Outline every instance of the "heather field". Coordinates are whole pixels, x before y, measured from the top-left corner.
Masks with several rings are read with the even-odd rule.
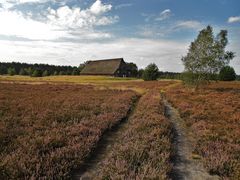
[[[211,174],[216,174],[223,178],[238,179],[240,178],[240,143],[239,139],[240,135],[240,83],[236,82],[231,82],[227,83],[221,82],[213,83],[203,88],[198,91],[194,91],[182,85],[179,85],[174,88],[172,88],[166,92],[167,97],[174,106],[179,109],[181,116],[185,121],[188,127],[193,131],[194,137],[196,139],[195,148],[195,153],[199,155],[203,158],[204,165]]]
[[[161,102],[160,93],[155,90],[151,90],[140,99],[133,114],[130,118],[127,127],[116,139],[116,143],[112,147],[113,150],[104,157],[100,163],[95,168],[97,172],[89,175],[90,179],[161,179],[168,179],[168,175],[171,170],[170,158],[172,150],[171,140],[172,128],[170,122],[164,117],[164,107]]]
[[[41,178],[50,179],[68,178],[71,169],[81,164],[95,146],[105,131],[121,121],[121,119],[125,118],[133,103],[136,98],[136,93],[129,91],[107,90],[101,90],[95,89],[91,86],[47,85],[6,84],[0,84],[0,152],[0,175],[1,179],[37,179]]]
[[[236,82],[225,83],[225,82],[212,83],[196,91],[183,85],[181,81],[166,80],[145,82],[141,80],[89,76],[80,77],[51,77],[52,80],[33,78],[24,81],[21,76],[5,77],[0,77],[0,179],[72,179],[72,170],[76,170],[88,161],[89,157],[94,156],[99,152],[95,152],[108,130],[118,131],[113,137],[110,144],[100,145],[109,147],[101,152],[105,153],[96,160],[97,165],[84,171],[93,179],[171,179],[174,165],[174,148],[173,138],[177,139],[173,123],[165,115],[166,106],[163,102],[164,97],[178,110],[184,124],[182,127],[192,136],[194,150],[191,158],[202,162],[207,172],[218,176],[223,179],[240,179],[240,163],[240,83]],[[124,123],[125,125],[119,130],[114,128]]]

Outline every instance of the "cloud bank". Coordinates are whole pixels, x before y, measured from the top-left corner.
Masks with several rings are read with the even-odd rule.
[[[96,27],[101,26],[106,26],[117,22],[119,18],[118,16],[110,16],[104,15],[112,9],[112,5],[108,4],[103,4],[100,0],[96,0],[90,7],[86,9],[82,9],[79,7],[75,7],[63,6],[56,9],[50,8],[50,7],[46,10],[45,15],[41,17],[42,21],[37,20],[33,19],[31,14],[24,14],[20,11],[14,10],[16,11],[11,10],[8,8],[0,8],[0,22],[1,26],[0,31],[0,35],[8,36],[12,36],[24,38],[31,40],[55,40],[63,38],[81,39],[106,38],[111,37],[111,33],[107,33],[95,30]],[[11,1],[12,6],[14,4],[30,2],[40,2],[40,0],[20,0],[18,1]]]
[[[123,57],[126,61],[133,62],[137,63],[139,67],[144,67],[150,63],[154,62],[158,65],[161,70],[178,71],[182,71],[183,69],[180,59],[181,59],[181,56],[185,54],[188,44],[189,43],[184,42],[178,43],[173,41],[161,40],[154,40],[135,38],[130,39],[118,39],[110,42],[102,43],[98,42],[84,43],[60,42],[49,42],[43,41],[31,42],[25,42],[19,41],[14,43],[14,45],[9,41],[0,41],[0,53],[5,55],[1,58],[5,59],[11,55],[13,59],[17,59],[22,61],[42,63],[73,65],[78,65],[82,62],[91,59],[99,59],[119,57]]]

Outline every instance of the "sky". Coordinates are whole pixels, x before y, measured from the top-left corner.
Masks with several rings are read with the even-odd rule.
[[[213,27],[215,35],[222,29],[228,30],[229,43],[227,49],[236,53],[236,57],[232,61],[230,65],[234,67],[236,72],[240,74],[240,0],[197,0],[128,0],[0,0],[0,61],[5,62],[18,61],[16,62],[39,63],[45,63],[57,65],[72,65],[77,66],[87,60],[104,59],[123,57],[126,62],[133,62],[137,64],[139,68],[143,68],[150,63],[156,63],[161,71],[183,72],[184,68],[180,58],[186,54],[190,44],[196,37],[201,29],[209,25]]]

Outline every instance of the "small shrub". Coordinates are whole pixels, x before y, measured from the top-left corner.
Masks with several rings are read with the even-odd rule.
[[[25,69],[21,68],[19,72],[19,75],[24,75],[22,76],[27,75],[28,75],[28,74]]]
[[[55,70],[53,75],[56,76],[58,75],[58,72],[56,71]]]
[[[34,77],[41,77],[42,75],[41,71],[39,70],[34,70],[31,76]]]
[[[15,75],[16,75],[16,71],[15,68],[8,68],[8,74],[12,76]]]
[[[150,81],[157,80],[158,76],[159,70],[156,64],[152,63],[148,65],[145,69],[143,73],[143,77],[144,81]]]
[[[229,66],[226,66],[222,68],[219,75],[219,79],[222,81],[234,81],[236,78],[236,74],[234,68],[233,68]]]
[[[80,74],[79,69],[75,68],[74,70],[73,68],[72,75],[79,75]]]
[[[49,74],[47,70],[45,70],[42,75],[43,76],[49,76]]]
[[[63,71],[61,71],[60,70],[59,75],[65,75],[67,74]]]

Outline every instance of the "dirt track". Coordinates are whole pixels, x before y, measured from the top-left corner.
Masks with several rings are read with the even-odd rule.
[[[72,178],[73,180],[77,180],[81,179],[82,180],[94,179],[99,176],[98,175],[98,171],[99,167],[111,151],[114,151],[113,146],[116,143],[122,141],[118,138],[122,137],[121,134],[123,134],[126,129],[128,128],[129,122],[130,117],[133,115],[135,107],[136,107],[140,98],[137,99],[135,103],[132,107],[128,114],[127,118],[122,119],[122,121],[115,125],[112,129],[107,131],[103,136],[95,149],[89,157],[82,166],[72,172]]]
[[[174,135],[173,142],[175,150],[174,154],[172,158],[173,164],[173,169],[171,173],[170,178],[174,180],[215,180],[219,179],[218,176],[213,176],[209,175],[209,174],[203,166],[200,157],[196,158],[197,157],[193,158],[193,139],[190,138],[194,136],[192,136],[190,131],[187,131],[184,120],[181,118],[177,110],[171,106],[172,105],[165,100],[164,99],[165,110],[165,114],[169,119],[173,125],[174,131]]]

